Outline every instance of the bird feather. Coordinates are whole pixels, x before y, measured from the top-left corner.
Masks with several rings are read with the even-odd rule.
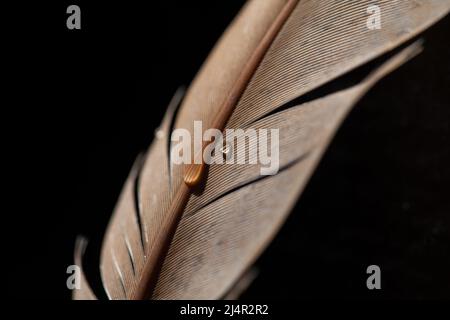
[[[308,100],[307,95],[333,81],[339,82],[341,77],[405,43],[447,14],[450,9],[450,0],[377,0],[381,10],[382,28],[377,30],[368,29],[366,23],[371,0],[249,0],[216,45],[184,96],[181,91],[176,93],[149,149],[134,166],[126,182],[108,226],[102,246],[100,268],[103,286],[110,299],[213,299],[225,297],[231,292],[277,233],[303,190],[331,140],[348,113],[361,97],[380,79],[400,66],[420,51],[421,44],[416,42],[386,59],[362,80],[349,86]],[[184,128],[192,133],[197,120],[202,121],[204,128],[241,128],[279,128],[280,171],[274,176],[260,176],[260,164],[235,165],[219,164],[174,165],[170,160],[172,146],[170,137],[173,129]],[[94,293],[83,275],[82,288],[74,294],[74,299],[95,299]],[[76,249],[76,263],[81,265],[82,249]],[[248,147],[236,152],[248,152]]]

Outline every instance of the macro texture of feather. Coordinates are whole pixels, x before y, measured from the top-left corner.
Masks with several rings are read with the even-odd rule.
[[[392,55],[359,82],[317,98],[302,101],[298,99],[401,45],[446,15],[450,9],[450,0],[380,0],[375,3],[381,8],[382,28],[374,30],[367,29],[368,9],[374,0],[251,0],[244,7],[217,44],[186,93],[177,92],[146,155],[137,160],[124,187],[107,229],[102,247],[100,268],[103,286],[110,299],[214,299],[226,297],[276,234],[298,198],[339,126],[353,106],[378,80],[401,65],[420,51],[421,47],[417,42]],[[171,149],[170,137],[172,129],[185,128],[192,132],[194,120],[201,120],[204,128],[279,128],[279,146],[280,170],[275,176],[260,176],[260,164],[236,165],[213,164],[206,169],[202,166],[174,165],[169,161]],[[74,291],[74,299],[96,299],[83,274],[80,289]],[[85,243],[80,242],[75,251],[76,263],[80,265]],[[201,178],[201,187],[190,184]]]

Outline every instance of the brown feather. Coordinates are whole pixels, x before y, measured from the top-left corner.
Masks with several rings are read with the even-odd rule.
[[[450,9],[450,0],[416,0],[378,1],[382,11],[382,29],[370,31],[366,26],[367,8],[373,1],[294,0],[251,0],[244,8],[221,38],[190,87],[175,118],[175,109],[180,102],[181,94],[176,95],[140,168],[134,168],[127,181],[108,227],[102,248],[100,268],[104,287],[110,299],[212,299],[222,297],[231,290],[276,234],[313,172],[326,148],[342,121],[361,96],[382,77],[401,65],[418,51],[418,44],[410,46],[387,61],[363,81],[349,88],[284,109],[279,108],[393,49],[416,35],[443,17]],[[260,176],[260,165],[171,165],[170,160],[170,137],[172,128],[186,128],[192,133],[194,120],[202,120],[204,128],[279,128],[280,172],[273,176]],[[89,291],[73,298],[91,297]]]

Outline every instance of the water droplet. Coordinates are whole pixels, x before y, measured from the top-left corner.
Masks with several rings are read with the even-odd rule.
[[[228,143],[220,149],[220,153],[221,152],[223,157],[225,160],[229,160],[230,159],[232,154],[232,150],[230,146],[229,147]]]
[[[220,151],[225,154],[227,154],[231,151],[230,150],[228,146],[225,146],[221,148]]]

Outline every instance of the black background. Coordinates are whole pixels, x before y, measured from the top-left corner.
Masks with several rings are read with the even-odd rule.
[[[87,235],[94,247],[100,245],[102,235],[123,183],[137,154],[149,145],[172,94],[181,85],[188,85],[217,39],[242,5],[243,1],[148,1],[143,4],[121,2],[81,1],[26,5],[15,8],[19,14],[6,27],[5,64],[9,67],[7,93],[14,98],[4,106],[4,139],[8,148],[4,156],[9,162],[3,172],[14,177],[6,183],[6,193],[3,232],[7,237],[5,244],[7,294],[15,298],[30,298],[70,299],[71,292],[66,288],[66,267],[72,263],[74,241],[78,234]],[[449,31],[450,19],[446,18],[425,33],[425,52],[383,80],[358,105],[344,123],[282,231],[258,262],[259,276],[243,297],[254,298],[450,298],[449,254],[450,234],[450,102]],[[372,264],[380,265],[382,273],[382,291],[369,291],[366,287],[366,267]],[[71,4],[79,4],[82,12],[82,30],[67,30],[66,25],[66,7]]]

